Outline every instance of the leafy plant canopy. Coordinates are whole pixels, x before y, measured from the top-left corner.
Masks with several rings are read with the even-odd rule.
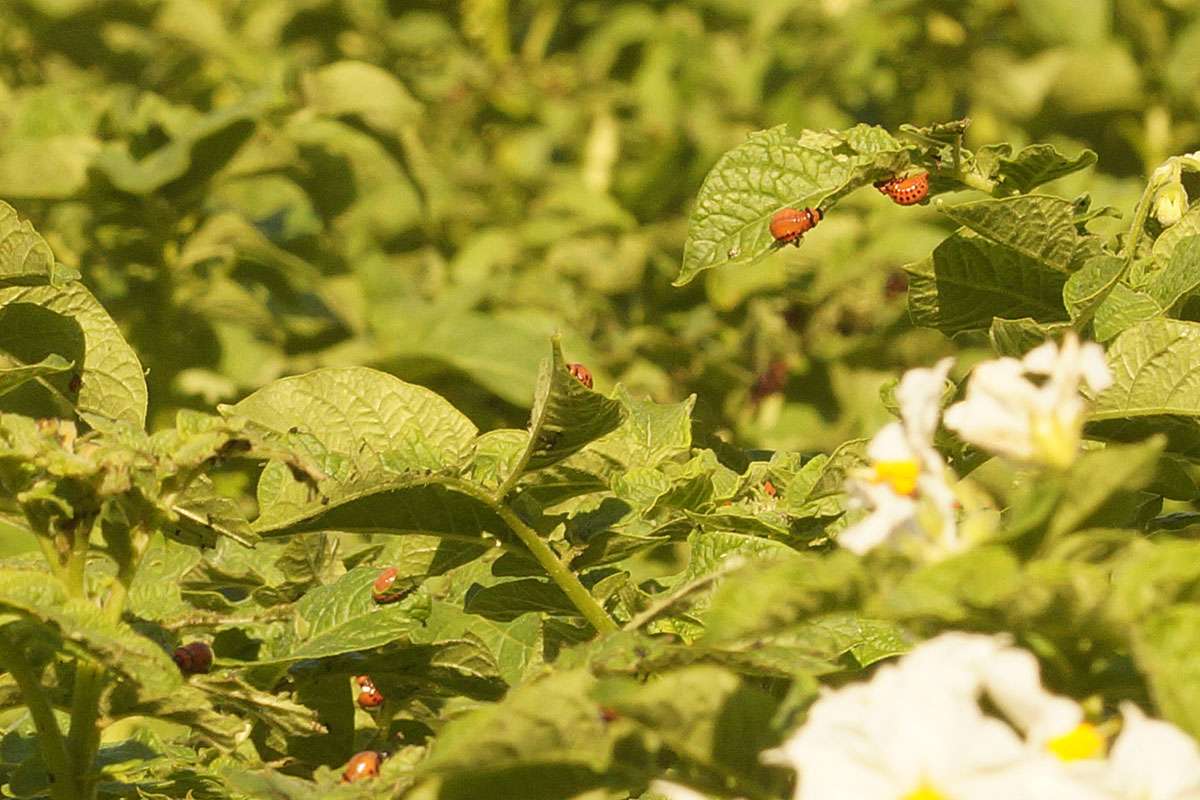
[[[1200,791],[1200,700],[1194,654],[1200,642],[1200,214],[1195,91],[1199,26],[1191,3],[679,3],[471,0],[452,5],[365,0],[11,0],[0,13],[0,520],[0,793],[13,798],[700,800],[956,800],[969,797],[1190,798]]]

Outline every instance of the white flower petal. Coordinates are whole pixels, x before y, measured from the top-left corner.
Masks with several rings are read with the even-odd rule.
[[[943,358],[931,369],[920,368],[907,371],[900,381],[895,393],[902,421],[914,445],[918,448],[931,442],[936,431],[940,412],[940,399],[945,386],[946,379],[953,362],[953,358]]]
[[[1109,762],[1111,789],[1121,797],[1130,797],[1142,800],[1197,800],[1200,796],[1200,748],[1195,740],[1168,722],[1148,719],[1133,703],[1122,703],[1121,710],[1124,720],[1124,729],[1112,747]]]

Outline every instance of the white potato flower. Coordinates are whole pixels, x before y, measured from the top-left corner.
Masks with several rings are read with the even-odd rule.
[[[941,456],[932,445],[940,412],[939,401],[952,360],[944,359],[931,369],[913,369],[904,375],[895,392],[901,419],[882,428],[868,445],[867,454],[870,466],[849,478],[847,487],[855,504],[870,510],[868,516],[840,533],[837,540],[840,545],[861,554],[895,538],[909,537],[942,551],[953,551],[959,547],[954,510],[956,500],[947,482],[948,472]]]
[[[1195,740],[1170,723],[1147,718],[1133,703],[1122,703],[1121,708],[1124,725],[1112,748],[1108,764],[1107,785],[1113,796],[1125,800],[1200,800],[1200,748]]]
[[[974,369],[968,382],[965,399],[947,409],[944,416],[945,425],[967,441],[991,452],[1029,463],[1065,468],[1073,462],[1079,450],[1086,405],[1079,388],[1085,385],[1094,393],[1111,386],[1112,378],[1101,347],[1093,343],[1081,343],[1074,332],[1068,332],[1060,346],[1050,341],[1032,350],[1021,360],[1006,357],[982,363]]]
[[[881,667],[871,680],[826,693],[811,708],[805,724],[778,749],[767,754],[769,761],[791,765],[799,775],[794,800],[1002,800],[1103,800],[1103,792],[1070,776],[1061,761],[1032,750],[1008,721],[984,713],[979,703],[991,661],[1007,648],[999,638],[967,634],[946,634],[923,644],[894,664]]]

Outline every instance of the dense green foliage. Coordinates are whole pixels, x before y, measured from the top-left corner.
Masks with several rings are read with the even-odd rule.
[[[0,587],[0,785],[14,798],[638,798],[663,776],[715,797],[788,798],[796,776],[759,758],[795,730],[822,685],[839,686],[946,628],[1009,633],[1041,658],[1045,681],[1104,719],[1125,699],[1200,736],[1200,694],[1190,657],[1200,639],[1196,463],[1200,449],[1200,207],[1188,208],[1200,160],[1170,157],[1200,145],[1200,18],[1185,0],[677,3],[468,0],[455,4],[368,0],[10,0],[0,5]],[[1084,452],[1042,468],[1007,460],[942,429],[935,442],[959,478],[957,511],[971,546],[949,555],[840,549],[837,535],[861,518],[846,487],[871,461],[865,442],[897,413],[896,377],[956,355],[943,405],[964,396],[970,366],[992,356],[1021,356],[1070,329],[1105,346],[1114,386],[1091,394]],[[767,223],[785,205],[824,213],[799,249],[777,246]],[[931,201],[902,208],[870,185],[915,170],[932,174]],[[341,783],[343,766],[361,749],[389,751],[377,780]],[[197,639],[213,646],[212,672],[181,673],[171,651]],[[396,602],[377,603],[371,587],[383,567],[397,568]],[[367,675],[385,699],[376,709],[356,706],[354,676]],[[594,392],[567,371],[577,361],[595,374]]]

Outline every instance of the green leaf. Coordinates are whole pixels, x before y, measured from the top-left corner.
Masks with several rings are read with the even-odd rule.
[[[55,353],[76,364],[78,393],[72,390],[71,381],[64,373],[49,381],[53,386],[53,394],[36,384],[28,384],[5,396],[5,405],[35,416],[44,416],[48,407],[73,407],[85,421],[99,423],[103,420],[126,422],[140,429],[144,425],[147,406],[147,390],[141,363],[113,320],[90,292],[79,282],[69,282],[60,287],[46,286],[0,288],[0,352],[26,364],[34,364]]]
[[[467,613],[479,615],[495,621],[510,622],[529,612],[540,612],[563,616],[578,616],[579,612],[558,586],[548,581],[531,578],[500,583],[486,587],[477,587],[476,591],[468,592],[465,607]]]
[[[1200,234],[1200,206],[1190,208],[1174,225],[1165,229],[1153,243],[1152,252],[1154,261],[1160,269],[1168,264],[1177,246],[1183,241]]]
[[[1017,318],[1028,317],[1043,323],[1068,319],[1061,297],[1066,275],[1012,249],[970,233],[959,232],[943,241],[927,260],[904,267],[909,275],[909,312],[915,324],[939,329],[948,335],[968,330],[987,329],[994,317]]]
[[[219,166],[229,159],[253,132],[257,117],[271,104],[265,94],[258,94],[237,103],[210,112],[178,131],[170,141],[147,155],[138,158],[131,154],[126,142],[122,141],[109,145],[94,157],[93,166],[107,177],[114,187],[121,191],[136,195],[146,195],[156,192],[189,175],[214,174]]]
[[[460,533],[478,536],[482,530],[507,530],[481,502],[448,487],[461,485],[444,473],[455,473],[467,459],[477,431],[472,423],[437,394],[380,372],[362,367],[327,368],[272,383],[233,406],[220,407],[223,414],[248,420],[316,460],[326,474],[314,487],[277,461],[270,464],[260,477],[258,489],[260,516],[253,526],[258,532],[278,535],[305,530],[364,530]]]
[[[999,158],[997,176],[1001,185],[1006,189],[1025,194],[1040,185],[1052,181],[1093,165],[1097,160],[1097,153],[1085,148],[1073,159],[1069,159],[1058,151],[1052,144],[1037,144],[1024,147],[1012,158],[1003,157]]]
[[[1119,335],[1107,351],[1107,359],[1114,378],[1113,384],[1096,398],[1090,418],[1089,434],[1121,441],[1139,440],[1158,431],[1168,436],[1168,450],[1194,457],[1200,456],[1200,431],[1197,426],[1200,415],[1200,324],[1168,319],[1158,319],[1138,324]]]
[[[724,580],[714,595],[705,618],[704,644],[743,642],[776,632],[784,627],[850,603],[860,591],[863,578],[860,561],[844,551],[836,551],[824,557],[798,553],[777,561],[754,563]]]
[[[520,462],[525,470],[533,471],[556,464],[585,447],[591,442],[618,428],[624,420],[624,409],[619,401],[607,398],[587,388],[568,372],[558,337],[552,339],[552,357],[542,365],[531,418],[529,446]]]
[[[371,585],[379,572],[377,568],[359,567],[349,572],[334,583],[312,589],[297,603],[293,637],[285,649],[259,661],[260,664],[280,664],[365,650],[407,639],[428,614],[427,597],[418,592],[399,602],[385,605],[376,604],[371,595]]]
[[[1123,331],[1138,323],[1163,316],[1164,310],[1146,293],[1132,289],[1121,283],[1117,283],[1111,290],[1096,310],[1092,323],[1095,340],[1102,342],[1109,341]]]
[[[995,350],[998,355],[1019,358],[1031,350],[1043,344],[1049,339],[1054,339],[1070,326],[1064,323],[1043,324],[1027,317],[1019,320],[994,318],[989,329],[989,337]]]
[[[27,382],[43,376],[58,374],[69,371],[73,367],[73,363],[56,354],[49,354],[38,363],[8,367],[0,367],[0,396],[17,388]]]
[[[998,546],[983,546],[930,565],[921,567],[907,574],[889,591],[873,599],[867,610],[869,614],[899,619],[933,619],[955,623],[971,618],[972,612],[1003,607],[1021,591],[1020,564],[1008,549]]]
[[[1169,311],[1186,298],[1192,296],[1200,286],[1200,234],[1179,240],[1171,252],[1171,256],[1163,268],[1152,275],[1144,288],[1145,293],[1149,295],[1162,310]]]
[[[202,547],[214,547],[218,536],[224,536],[246,547],[252,547],[259,539],[236,500],[217,493],[208,476],[202,475],[192,480],[169,509],[174,524],[166,534],[175,541]]]
[[[805,130],[799,139],[789,136],[785,125],[750,134],[747,141],[723,155],[706,177],[691,215],[682,266],[674,284],[680,286],[689,282],[699,273],[718,266],[751,264],[775,249],[776,244],[768,229],[772,214],[783,207],[823,207],[830,198],[895,172],[905,164],[904,147],[881,128],[861,125],[844,132],[815,133]]]
[[[399,374],[421,373],[449,368],[513,405],[524,408],[529,402],[529,387],[536,383],[539,365],[544,356],[547,325],[537,319],[426,307],[405,308],[403,313],[396,313],[389,305],[379,307],[381,318],[375,321],[375,328],[386,344],[377,364]]]
[[[778,701],[728,670],[713,666],[698,665],[677,670],[644,682],[628,679],[608,679],[597,685],[593,694],[601,704],[638,724],[676,756],[711,770],[732,781],[747,780],[760,785],[767,782],[760,758],[761,752],[777,744],[780,738],[771,723]]]
[[[1142,539],[1133,543],[1120,554],[1111,571],[1111,589],[1105,598],[1106,616],[1121,626],[1135,624],[1170,608],[1177,603],[1194,600],[1196,587],[1200,579],[1200,542],[1174,539],[1146,540]]]
[[[1164,610],[1147,619],[1135,629],[1133,640],[1134,655],[1139,668],[1145,676],[1155,703],[1165,719],[1177,725],[1193,736],[1200,736],[1200,662],[1194,657],[1200,645],[1200,604],[1184,603]]]
[[[308,105],[317,113],[328,116],[357,115],[372,129],[395,136],[418,121],[422,112],[422,107],[390,72],[372,64],[347,60],[327,65],[306,75],[303,80],[303,88]]]
[[[1123,274],[1125,267],[1124,259],[1110,255],[1102,255],[1088,259],[1080,268],[1068,278],[1063,290],[1064,303],[1073,321],[1088,321],[1105,301]]]
[[[87,601],[66,597],[59,583],[45,573],[4,568],[0,573],[0,624],[4,624],[3,634],[16,638],[19,646],[64,649],[89,658],[119,674],[141,698],[167,696],[181,685],[180,674],[168,655],[159,645],[138,634],[126,624],[113,622],[95,605]],[[12,625],[17,619],[25,622]]]
[[[999,199],[990,199],[955,205],[937,203],[939,211],[989,241],[1003,246],[1019,256],[1049,270],[1065,273],[1073,272],[1094,250],[1087,245],[1089,238],[1079,235],[1074,223],[1075,205],[1067,200],[1053,196],[1032,195]]]
[[[636,399],[623,385],[617,385],[614,394],[626,411],[624,422],[617,430],[596,445],[596,449],[630,466],[636,465],[654,467],[667,459],[688,454],[692,444],[692,423],[691,416],[696,400],[695,394],[678,403],[657,403],[648,398]]]
[[[543,644],[542,621],[538,614],[523,615],[509,622],[501,622],[465,612],[461,602],[434,602],[430,615],[421,629],[413,634],[413,641],[425,643],[471,637],[485,644],[494,658],[500,674],[507,683],[514,686],[520,683],[529,669],[539,663]],[[444,592],[451,579],[444,578],[431,583],[431,592]],[[456,597],[456,592],[450,589],[449,594]]]
[[[513,689],[503,700],[451,720],[442,729],[427,759],[419,769],[426,775],[438,774],[443,777],[443,798],[447,790],[452,797],[468,796],[464,784],[479,787],[485,780],[497,781],[497,785],[479,795],[498,798],[543,796],[537,788],[542,781],[551,780],[559,786],[569,786],[575,781],[600,783],[600,775],[610,765],[612,742],[595,701],[588,696],[595,681],[584,670],[562,671]],[[527,793],[509,794],[518,788],[509,783],[515,773],[539,782],[527,786]]]
[[[11,284],[34,284],[49,283],[55,287],[80,278],[78,272],[58,263],[48,245],[28,221],[21,220],[14,208],[0,200],[0,287]]]
[[[1115,493],[1135,491],[1145,486],[1153,479],[1158,461],[1165,445],[1165,437],[1157,436],[1142,443],[1127,446],[1111,445],[1101,450],[1087,452],[1077,459],[1068,472],[1063,498],[1049,522],[1048,535],[1053,538],[1062,536],[1084,526],[1092,515],[1102,507]],[[1090,526],[1107,524],[1102,520]]]

